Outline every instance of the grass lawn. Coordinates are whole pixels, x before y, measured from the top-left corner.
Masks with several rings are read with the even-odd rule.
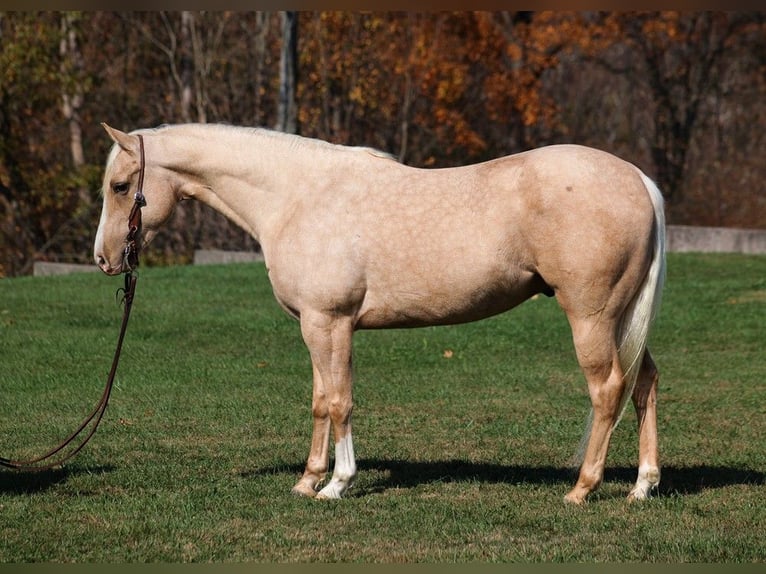
[[[632,505],[624,500],[636,476],[637,444],[635,415],[629,408],[612,441],[604,484],[581,509],[562,502],[576,475],[571,465],[589,408],[584,380],[575,361],[568,325],[555,300],[541,297],[498,317],[462,326],[358,333],[355,339],[355,441],[360,477],[346,500],[323,502],[292,497],[289,490],[302,472],[310,441],[311,366],[297,326],[275,304],[262,264],[142,269],[117,381],[104,421],[90,444],[62,469],[33,474],[0,471],[0,561],[129,562],[162,561],[372,562],[539,561],[763,562],[766,557],[763,530],[766,519],[766,360],[766,256],[670,254],[663,308],[649,345],[661,371],[659,413],[662,482],[657,497]],[[112,296],[123,280],[87,274],[72,277],[0,279],[0,456],[20,458],[41,453],[74,428],[99,398],[109,367],[122,313]]]

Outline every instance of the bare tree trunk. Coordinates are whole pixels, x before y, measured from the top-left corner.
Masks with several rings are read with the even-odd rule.
[[[192,37],[194,22],[194,15],[189,11],[182,11],[181,16],[180,47],[180,96],[181,116],[184,122],[190,122],[192,117],[191,111],[193,94],[194,68]]]
[[[192,18],[189,26],[193,59],[193,80],[197,117],[197,121],[201,123],[208,123],[208,111],[217,117],[217,110],[212,104],[209,97],[209,79],[229,18],[229,14],[225,13],[219,16],[202,19],[198,22]]]
[[[79,79],[83,69],[83,59],[78,44],[77,31],[75,27],[75,17],[72,13],[64,12],[61,18],[61,38],[59,48],[61,59],[61,74],[65,84],[62,90],[62,112],[68,124],[70,136],[70,148],[73,165],[77,170],[84,165],[85,161],[82,140],[82,129],[80,115],[80,111],[83,101],[83,95]]]
[[[262,92],[264,88],[263,68],[267,45],[266,44],[267,35],[269,30],[269,14],[266,12],[256,12],[256,25],[257,29],[254,38],[255,62],[254,85],[253,89],[255,106],[254,115],[254,125],[260,125],[263,120],[262,99]]]
[[[298,70],[297,61],[298,17],[297,12],[281,12],[283,37],[280,61],[280,83],[278,109],[278,115],[276,129],[283,132],[296,133],[297,129],[296,91]]]
[[[416,88],[413,79],[412,61],[415,50],[412,32],[420,23],[415,20],[416,16],[408,12],[406,33],[408,48],[406,52],[406,66],[404,72],[404,84],[400,123],[399,129],[400,133],[400,141],[398,157],[398,162],[405,163],[408,151],[411,114],[411,110],[416,94]]]

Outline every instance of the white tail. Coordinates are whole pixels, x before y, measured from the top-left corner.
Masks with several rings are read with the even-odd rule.
[[[625,386],[619,408],[619,415],[614,424],[613,429],[619,424],[629,399],[632,394],[643,359],[651,326],[659,311],[665,278],[665,227],[664,202],[661,192],[652,180],[639,171],[652,203],[655,217],[654,234],[654,250],[652,262],[644,281],[636,295],[624,312],[618,336],[618,356],[623,375]],[[578,465],[582,462],[590,434],[593,420],[593,413],[591,409],[577,455]]]

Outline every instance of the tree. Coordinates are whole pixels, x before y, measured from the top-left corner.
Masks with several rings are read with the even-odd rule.
[[[558,57],[571,33],[572,20],[570,15],[548,12],[537,13],[527,12],[499,12],[482,15],[480,22],[482,32],[483,52],[496,51],[499,56],[487,62],[487,73],[483,85],[486,94],[489,119],[501,126],[506,126],[505,133],[496,136],[507,142],[504,147],[506,153],[522,151],[534,146],[540,135],[539,130],[554,125],[558,111],[554,101],[546,96],[543,87],[543,76],[559,64]]]
[[[292,18],[279,12],[97,12],[0,12],[0,276],[29,272],[35,258],[89,262],[104,160],[111,144],[98,123],[104,120],[125,130],[190,120],[276,127],[344,144],[373,146],[393,153],[407,165],[437,167],[466,164],[551,143],[578,142],[609,150],[637,164],[658,180],[668,197],[668,222],[766,227],[766,201],[761,190],[766,171],[761,155],[766,136],[766,27],[762,13],[679,12],[299,12]],[[195,248],[254,248],[254,240],[216,214],[195,204],[185,204],[145,254],[145,262],[189,262]]]
[[[67,159],[61,149],[69,150],[64,134],[57,133],[57,126],[62,125],[58,98],[62,92],[58,56],[60,33],[60,21],[57,14],[20,13],[12,15],[3,14],[0,20],[0,124],[3,136],[0,140],[0,192],[4,214],[0,217],[2,241],[0,272],[7,274],[24,274],[31,268],[34,255],[68,218],[69,184],[65,176]]]
[[[71,156],[73,165],[77,170],[85,165],[85,158],[83,149],[80,110],[83,104],[85,79],[83,75],[83,58],[79,46],[77,23],[77,14],[70,12],[66,12],[61,14],[61,35],[59,52],[61,57],[61,73],[64,80],[61,93],[62,103],[62,112],[69,127]]]
[[[164,55],[176,93],[172,99],[176,104],[176,109],[169,115],[183,122],[194,122],[207,123],[214,105],[210,86],[216,65],[223,61],[222,46],[224,34],[232,24],[231,12],[197,14],[190,11],[182,11],[178,13],[164,12],[134,15],[130,19],[148,42]]]
[[[629,74],[633,81],[646,84],[651,95],[654,131],[650,149],[657,177],[667,198],[677,203],[683,200],[683,185],[689,148],[700,118],[700,111],[708,99],[715,91],[722,74],[721,63],[727,51],[741,38],[741,34],[754,24],[755,15],[747,13],[705,12],[658,12],[627,13],[621,12],[603,15],[594,25],[612,31],[606,37],[606,44],[610,47],[623,41],[629,48],[628,57],[616,62],[606,57],[600,57],[599,62],[615,74]]]
[[[296,85],[298,81],[298,59],[297,55],[298,37],[298,16],[296,12],[285,11],[281,13],[282,29],[282,45],[279,68],[280,72],[278,107],[276,129],[284,132],[297,133]]]
[[[246,34],[252,37],[252,46],[248,46],[246,53],[248,57],[248,66],[246,76],[248,80],[246,92],[253,95],[253,124],[258,125],[263,123],[263,118],[269,116],[266,107],[268,84],[267,60],[268,52],[268,38],[270,30],[270,18],[267,12],[256,12],[254,16],[255,20],[252,25],[252,32],[248,23],[245,19],[242,24]]]

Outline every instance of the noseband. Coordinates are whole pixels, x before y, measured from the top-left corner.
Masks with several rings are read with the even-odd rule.
[[[95,433],[106,409],[110,396],[120,357],[122,345],[127,327],[135,291],[137,277],[132,272],[138,267],[140,248],[138,238],[141,228],[141,208],[146,205],[143,189],[145,166],[145,159],[143,137],[139,134],[140,161],[138,187],[128,219],[128,232],[126,236],[126,245],[123,256],[123,269],[125,273],[125,285],[122,290],[123,315],[120,331],[111,367],[103,394],[94,409],[72,433],[57,446],[40,456],[27,460],[14,460],[0,457],[0,467],[23,471],[37,471],[48,470],[61,465],[80,451]],[[90,425],[90,428],[80,442],[69,451],[64,452]]]

